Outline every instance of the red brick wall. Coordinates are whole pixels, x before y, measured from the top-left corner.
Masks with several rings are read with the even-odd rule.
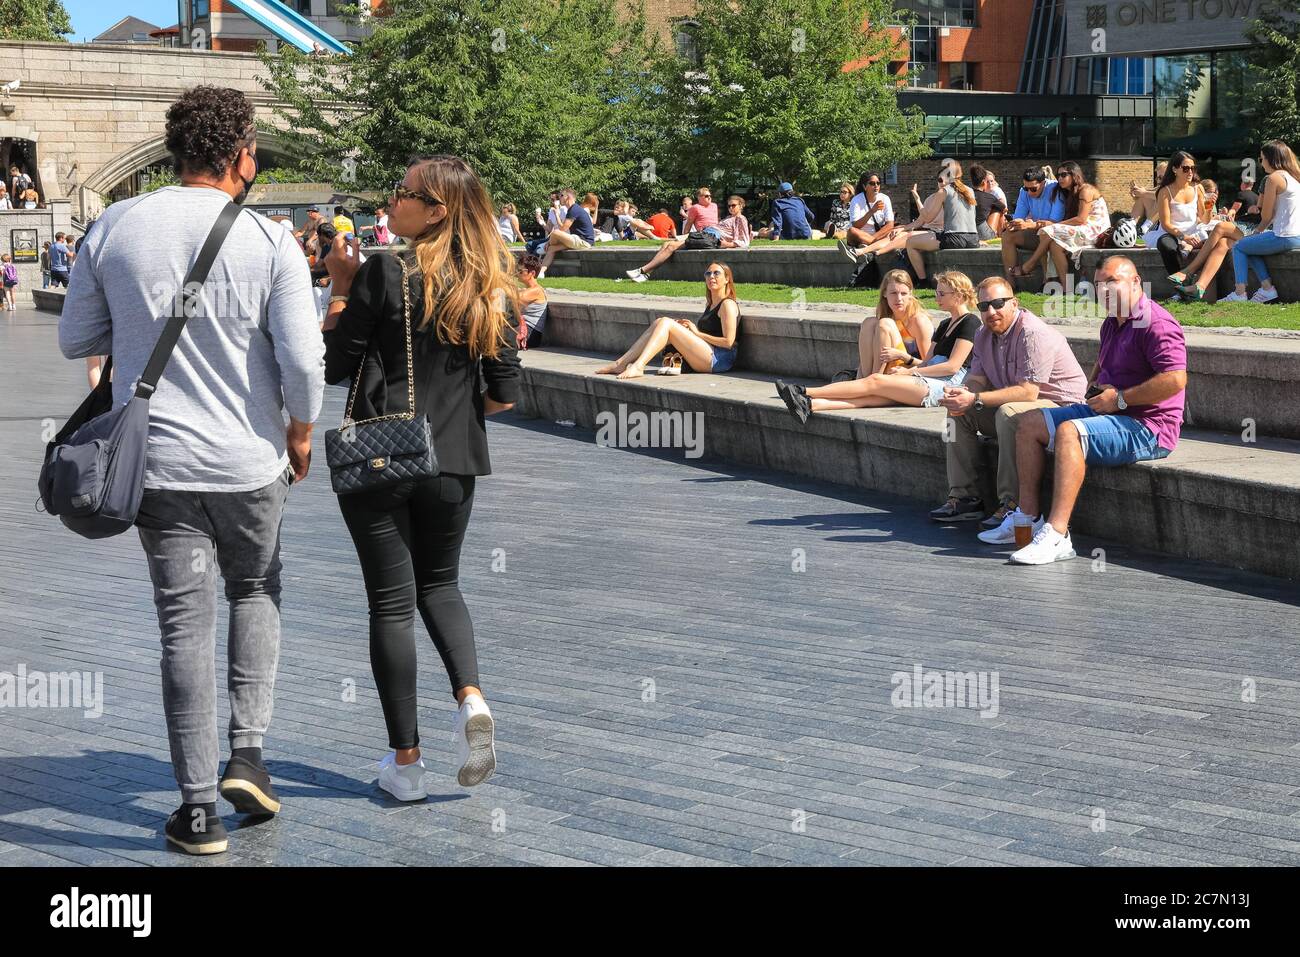
[[[258,50],[258,41],[250,38],[227,38],[218,36],[211,39],[211,47],[214,51],[237,52],[252,53]]]
[[[954,62],[971,62],[979,64],[976,68],[976,85],[979,90],[1013,92],[1017,87],[1032,8],[1030,0],[979,0],[975,28],[950,28],[949,37],[941,37],[939,44],[940,74],[946,85],[946,71],[942,64]]]

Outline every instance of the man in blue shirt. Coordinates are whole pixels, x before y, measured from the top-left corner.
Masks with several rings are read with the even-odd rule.
[[[567,210],[561,223],[548,236],[545,254],[537,278],[542,279],[556,254],[563,249],[589,249],[596,240],[592,217],[599,209],[599,197],[593,193],[585,194],[582,205],[577,203],[575,190],[567,187],[561,194],[561,206]]]
[[[60,232],[55,235],[55,242],[50,246],[49,257],[51,284],[56,286],[61,285],[66,288],[68,285],[70,269],[69,263],[70,257],[70,251],[64,233]]]
[[[771,239],[809,239],[815,222],[814,217],[804,201],[794,193],[792,185],[786,181],[779,185],[778,198],[772,202],[771,215]]]
[[[1038,232],[1044,225],[1059,222],[1065,218],[1065,196],[1056,183],[1048,183],[1045,172],[1040,167],[1032,167],[1025,170],[1022,185],[1012,218],[1006,224],[1001,235],[1001,246],[1004,271],[1008,276],[1014,276],[1013,267],[1017,266],[1018,249],[1022,246],[1036,248],[1038,241]]]

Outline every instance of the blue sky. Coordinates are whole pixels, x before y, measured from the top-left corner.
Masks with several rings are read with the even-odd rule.
[[[77,42],[90,39],[113,25],[126,16],[134,16],[160,26],[170,26],[177,22],[178,0],[125,0],[121,2],[106,3],[102,0],[62,0],[71,17],[74,33],[68,38]]]

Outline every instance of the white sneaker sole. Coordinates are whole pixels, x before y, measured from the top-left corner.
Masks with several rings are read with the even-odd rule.
[[[1015,539],[1013,533],[1009,535],[1001,535],[997,537],[992,537],[989,532],[981,532],[977,537],[981,542],[991,545],[1001,545],[1014,544]]]
[[[464,787],[473,787],[491,777],[496,768],[496,760],[494,744],[494,723],[490,714],[479,714],[470,718],[467,723],[464,732],[469,745],[469,754],[457,775],[457,782]]]
[[[426,800],[428,796],[427,788],[422,787],[416,788],[404,788],[396,784],[391,785],[385,781],[381,773],[376,785],[383,791],[397,800],[404,802],[412,802]]]
[[[1026,561],[1022,559],[1018,559],[1013,555],[1009,558],[1012,563],[1024,565],[1044,565],[1059,561],[1074,559],[1077,555],[1074,549],[1070,549],[1066,552],[1062,552],[1051,558],[1043,561]]]

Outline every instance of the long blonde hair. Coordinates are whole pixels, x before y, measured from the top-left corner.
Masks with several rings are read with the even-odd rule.
[[[968,206],[974,206],[976,202],[974,193],[969,186],[964,183],[962,166],[956,160],[946,159],[942,165],[942,169],[951,175],[951,184]]]
[[[518,286],[514,276],[514,258],[500,237],[492,200],[481,180],[465,161],[450,154],[416,158],[412,163],[419,189],[443,201],[448,214],[410,241],[424,281],[424,314],[421,329],[434,320],[439,341],[455,345],[467,345],[472,358],[497,358],[506,342],[507,305],[518,315]]]
[[[914,284],[911,276],[905,269],[896,269],[888,271],[881,280],[879,300],[876,307],[876,319],[891,318],[906,332],[908,337],[915,339],[912,321],[923,308],[914,295],[910,298],[911,308],[906,317],[894,314],[887,295],[891,284],[902,284],[914,293]]]

